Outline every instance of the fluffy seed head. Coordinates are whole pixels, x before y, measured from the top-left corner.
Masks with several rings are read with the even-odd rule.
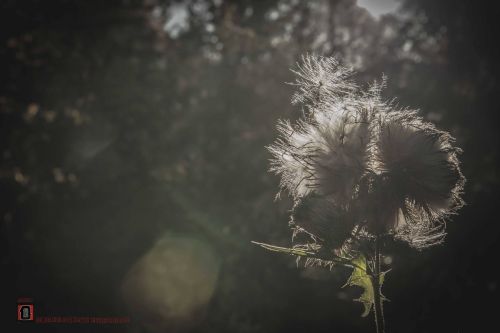
[[[440,242],[444,236],[444,223],[448,216],[456,212],[463,204],[461,196],[465,180],[459,168],[458,155],[461,150],[453,146],[454,140],[448,133],[436,129],[434,125],[425,121],[417,115],[416,111],[396,109],[392,103],[383,101],[380,96],[382,85],[373,84],[366,90],[359,89],[349,78],[352,72],[340,65],[336,59],[311,56],[306,56],[298,67],[296,84],[299,88],[293,99],[293,103],[302,103],[306,111],[304,118],[293,124],[288,121],[280,121],[278,128],[280,135],[276,142],[268,148],[272,154],[271,171],[281,176],[281,190],[289,193],[296,203],[292,215],[292,224],[334,249],[352,241],[354,235],[391,234],[417,248],[424,248]]]

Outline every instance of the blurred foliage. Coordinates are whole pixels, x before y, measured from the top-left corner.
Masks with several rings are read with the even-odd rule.
[[[269,153],[264,149],[276,136],[274,126],[278,118],[295,118],[303,112],[290,105],[292,74],[289,70],[303,53],[336,54],[355,67],[361,80],[379,79],[382,72],[389,76],[387,96],[399,96],[400,103],[422,108],[422,114],[453,134],[464,151],[463,159],[468,207],[450,225],[446,245],[418,256],[398,244],[392,244],[393,284],[384,292],[398,307],[385,306],[389,332],[453,332],[492,321],[496,305],[488,304],[498,293],[498,277],[483,275],[480,269],[494,261],[500,230],[495,220],[499,186],[498,161],[499,56],[494,34],[498,11],[493,2],[478,4],[465,1],[404,1],[398,13],[375,18],[351,0],[187,1],[23,1],[5,0],[0,5],[0,158],[2,271],[7,276],[5,306],[10,310],[18,296],[33,296],[40,311],[73,315],[90,312],[108,314],[125,312],[118,288],[126,272],[164,231],[187,234],[210,243],[223,261],[216,291],[197,330],[205,332],[330,331],[357,332],[368,331],[372,322],[360,320],[348,294],[338,290],[349,271],[296,270],[294,259],[269,255],[250,243],[251,239],[288,246],[287,210],[292,207],[286,198],[274,203],[278,179],[267,173]]]

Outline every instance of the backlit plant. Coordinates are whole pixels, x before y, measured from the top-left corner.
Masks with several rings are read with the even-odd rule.
[[[273,157],[270,170],[281,177],[280,192],[287,192],[294,202],[289,225],[293,230],[293,247],[287,248],[261,243],[255,243],[270,250],[287,253],[305,259],[306,266],[315,264],[330,267],[341,265],[354,269],[346,285],[362,286],[363,292],[358,300],[364,304],[363,316],[367,316],[373,308],[377,332],[384,332],[383,297],[381,290],[385,274],[381,269],[381,256],[383,240],[389,238],[400,240],[419,250],[441,243],[445,235],[445,223],[463,204],[461,196],[465,180],[460,170],[458,158],[461,149],[454,147],[454,138],[422,119],[415,110],[398,108],[393,102],[382,100],[381,93],[385,81],[369,85],[367,89],[360,88],[350,78],[353,71],[341,65],[336,58],[305,56],[295,72],[297,90],[291,102],[303,106],[304,116],[295,123],[285,120],[278,123],[279,138],[268,148]]]

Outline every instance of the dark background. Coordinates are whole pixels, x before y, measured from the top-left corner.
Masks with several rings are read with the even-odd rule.
[[[277,1],[25,1],[3,0],[0,4],[0,135],[1,325],[4,332],[40,331],[61,332],[79,331],[160,332],[166,331],[221,332],[373,332],[372,318],[361,318],[361,305],[352,301],[361,291],[342,287],[349,271],[296,268],[294,258],[267,252],[249,243],[256,240],[287,246],[291,243],[286,217],[292,204],[288,198],[273,202],[279,179],[267,172],[269,154],[264,148],[276,138],[275,124],[278,118],[297,118],[302,111],[288,103],[293,92],[291,68],[305,52],[327,55],[337,54],[357,69],[360,85],[386,74],[389,79],[384,97],[397,97],[400,104],[421,109],[422,115],[453,134],[464,151],[461,160],[467,182],[465,198],[467,204],[448,226],[448,236],[444,244],[420,253],[396,244],[387,250],[393,265],[385,283],[387,332],[463,332],[496,331],[498,327],[499,293],[498,261],[499,245],[499,80],[498,23],[500,12],[493,1],[422,0],[401,2],[397,12],[376,18],[351,0]],[[218,273],[212,299],[193,314],[171,319],[174,325],[148,321],[136,304],[127,306],[121,283],[132,265],[144,255],[165,232],[202,242],[216,256]],[[47,325],[15,323],[17,298],[33,297],[37,314],[83,316],[130,316],[132,324],[123,326]],[[172,21],[172,13],[187,14],[187,20]],[[158,289],[169,279],[158,279]]]

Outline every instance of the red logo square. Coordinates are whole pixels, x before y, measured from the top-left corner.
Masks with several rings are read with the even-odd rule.
[[[18,321],[33,321],[34,317],[34,308],[32,304],[18,304],[18,306],[17,317]]]

